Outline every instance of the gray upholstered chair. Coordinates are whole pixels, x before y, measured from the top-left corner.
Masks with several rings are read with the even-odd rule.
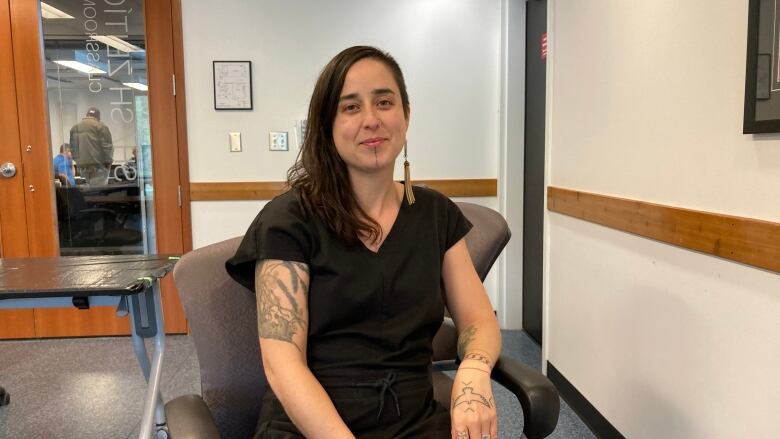
[[[175,267],[174,276],[189,323],[200,363],[202,394],[179,397],[165,404],[171,439],[212,438],[238,439],[252,437],[266,385],[258,345],[255,298],[250,292],[230,278],[224,268],[224,262],[233,255],[242,238],[235,238],[195,250],[185,255]],[[525,435],[530,439],[546,437],[556,428],[559,410],[559,396],[551,382],[539,372],[515,360],[502,356],[494,369],[493,378],[517,396],[523,409]],[[458,203],[462,211],[475,226],[465,238],[478,275],[483,280],[511,236],[506,222],[496,211],[470,203]],[[445,318],[445,323],[434,340],[434,360],[437,366],[451,364],[456,357],[456,332],[451,320]],[[441,372],[434,372],[435,398],[449,408],[451,379]]]

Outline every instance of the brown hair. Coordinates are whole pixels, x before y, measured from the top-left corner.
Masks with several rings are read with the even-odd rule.
[[[367,46],[354,46],[344,50],[337,55],[325,66],[316,83],[309,106],[307,128],[302,147],[294,165],[289,169],[287,177],[289,186],[298,190],[306,211],[314,212],[337,236],[350,245],[358,243],[360,234],[366,234],[371,241],[376,242],[381,238],[381,227],[358,204],[351,186],[346,165],[337,152],[333,138],[333,123],[335,119],[340,95],[348,70],[358,61],[368,58],[376,59],[386,65],[391,72],[399,89],[405,117],[409,117],[410,105],[403,74],[397,62],[388,54],[376,48]]]

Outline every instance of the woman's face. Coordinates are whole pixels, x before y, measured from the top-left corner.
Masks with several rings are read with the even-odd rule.
[[[382,170],[392,170],[396,159],[406,140],[408,121],[404,114],[400,91],[389,68],[383,63],[375,59],[367,58],[357,62],[348,70],[341,93],[335,118],[333,124],[333,139],[338,153],[345,162],[350,172],[371,173]]]

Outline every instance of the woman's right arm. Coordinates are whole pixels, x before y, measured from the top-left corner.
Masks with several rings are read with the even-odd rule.
[[[257,263],[255,270],[259,337],[265,373],[269,384],[292,421],[306,438],[355,438],[337,412],[327,393],[311,372],[306,363],[306,348],[308,328],[308,301],[309,269],[307,265],[299,262],[275,260],[262,260]]]

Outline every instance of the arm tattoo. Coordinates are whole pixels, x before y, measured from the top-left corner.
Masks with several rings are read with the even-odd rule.
[[[308,278],[309,270],[307,265],[299,262],[283,261],[259,261],[256,267],[255,281],[257,300],[258,330],[261,338],[274,339],[289,342],[302,352],[302,348],[295,343],[293,336],[306,328],[306,315],[303,307],[307,301],[308,285],[304,275]]]
[[[458,339],[458,344],[457,348],[458,356],[462,359],[464,359],[466,349],[470,343],[474,338],[476,331],[475,325],[470,325],[465,328],[461,332]]]
[[[453,410],[456,409],[461,408],[464,413],[475,412],[478,407],[483,406],[487,408],[493,408],[492,399],[485,398],[482,394],[474,392],[474,388],[470,386],[471,383],[461,382],[464,386],[461,390],[461,394],[453,397],[451,406]]]

